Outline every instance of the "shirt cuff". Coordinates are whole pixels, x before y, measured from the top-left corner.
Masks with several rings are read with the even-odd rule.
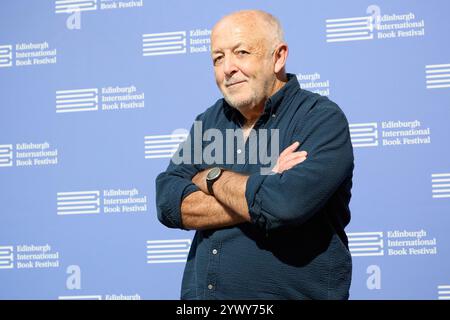
[[[185,230],[189,230],[184,227],[182,222],[181,209],[181,204],[185,197],[194,192],[200,190],[196,185],[191,182],[189,183],[177,183],[171,188],[171,192],[175,201],[171,201],[167,199],[166,206],[167,211],[165,216],[172,226]]]
[[[199,187],[192,183],[193,184],[188,185],[183,191],[181,199],[180,205],[181,207],[181,202],[189,195],[194,192],[199,191],[200,191]]]
[[[261,206],[262,208],[262,200],[259,195],[258,192],[262,184],[267,177],[267,175],[254,174],[250,175],[247,181],[245,195],[247,202],[249,214],[251,219],[251,223],[253,223],[265,228],[266,220],[262,213]]]

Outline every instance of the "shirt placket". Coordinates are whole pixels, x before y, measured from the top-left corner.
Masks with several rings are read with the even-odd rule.
[[[205,299],[216,299],[217,290],[220,290],[218,280],[220,262],[220,258],[222,254],[222,242],[218,240],[212,240],[209,248],[208,257],[208,265],[206,281],[205,295]]]

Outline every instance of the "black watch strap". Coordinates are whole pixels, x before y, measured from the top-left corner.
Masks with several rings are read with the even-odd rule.
[[[212,187],[214,183],[217,180],[207,180],[207,188],[210,195],[211,195],[215,194],[213,193],[213,189]]]
[[[221,168],[217,167],[215,167],[210,170],[207,175],[206,180],[207,187],[209,194],[213,195],[214,194],[213,189],[213,184],[218,180],[221,175],[223,170]]]

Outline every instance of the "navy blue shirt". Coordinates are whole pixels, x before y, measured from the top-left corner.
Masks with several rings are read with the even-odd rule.
[[[230,227],[196,232],[191,247],[184,272],[181,291],[181,299],[348,299],[351,280],[352,262],[344,229],[350,220],[349,202],[351,197],[353,166],[353,153],[347,120],[341,109],[326,97],[301,89],[295,75],[288,74],[288,81],[282,88],[266,101],[264,111],[253,128],[257,134],[263,129],[279,129],[280,152],[297,140],[301,144],[297,150],[307,150],[308,156],[305,161],[280,174],[266,175],[260,173],[261,164],[249,161],[248,138],[245,147],[245,163],[221,163],[220,166],[228,170],[249,175],[245,193],[251,221]],[[158,175],[156,182],[156,197],[158,218],[166,227],[183,229],[180,207],[184,197],[200,189],[192,183],[191,179],[197,172],[218,165],[214,164],[174,164],[172,160],[166,171]],[[225,129],[239,129],[243,119],[239,112],[221,99],[197,117],[196,121],[202,121],[203,130],[216,128],[225,134]]]

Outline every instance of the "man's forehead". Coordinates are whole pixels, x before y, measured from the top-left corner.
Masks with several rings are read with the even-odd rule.
[[[214,28],[211,36],[211,40],[213,48],[230,48],[245,45],[253,46],[257,43],[258,35],[260,32],[251,26],[252,25],[241,23],[243,24],[230,24],[217,26],[217,28]]]
[[[226,16],[222,18],[216,23],[215,27],[226,25],[252,25],[260,24],[266,22],[266,18],[261,12],[252,10],[239,11]]]

